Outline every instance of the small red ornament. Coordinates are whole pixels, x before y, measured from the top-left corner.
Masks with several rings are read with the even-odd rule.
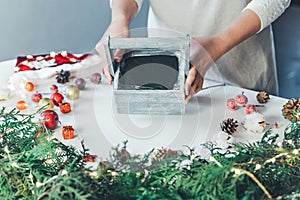
[[[63,126],[62,131],[63,138],[66,140],[69,139],[73,139],[74,137],[74,130],[72,126]]]
[[[58,92],[54,92],[51,96],[50,98],[54,104],[54,105],[58,106],[64,99],[63,95]]]
[[[234,99],[232,98],[231,98],[227,100],[226,105],[227,109],[232,110],[236,110],[236,104]]]
[[[31,99],[34,103],[38,103],[42,98],[42,94],[37,92],[33,94],[32,93]]]
[[[178,154],[179,153],[175,150],[169,149],[167,151],[167,155],[169,156],[173,156]]]
[[[246,106],[245,111],[246,114],[250,114],[256,111],[256,106],[251,104],[250,104]]]
[[[19,110],[25,110],[27,107],[27,105],[25,101],[23,100],[21,100],[16,103],[16,108]]]
[[[34,85],[32,82],[26,82],[25,85],[25,90],[29,92],[33,91],[35,86]]]
[[[95,160],[97,156],[95,155],[88,154],[82,157],[84,162],[95,162]]]
[[[58,88],[57,86],[53,84],[50,88],[51,91],[55,92],[59,89]]]
[[[237,105],[242,106],[247,104],[248,103],[248,99],[244,94],[244,92],[242,92],[242,94],[237,95],[235,100]]]
[[[51,110],[47,110],[43,111],[40,115],[40,120],[43,125],[48,129],[52,130],[56,129],[59,123],[60,123],[58,115],[55,111]]]
[[[63,114],[68,113],[71,111],[71,107],[70,103],[66,102],[62,103],[59,104],[60,110]]]

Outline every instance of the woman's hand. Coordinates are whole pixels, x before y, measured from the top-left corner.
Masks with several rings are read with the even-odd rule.
[[[222,44],[222,39],[216,36],[206,37],[191,38],[190,55],[190,65],[191,65],[188,76],[186,80],[185,87],[185,93],[186,97],[185,102],[187,104],[194,94],[198,93],[202,88],[204,77],[206,72],[223,53],[224,52]]]
[[[108,80],[109,84],[112,84],[112,78],[109,69],[108,62],[105,55],[104,46],[103,44],[105,40],[105,36],[106,38],[108,34],[111,38],[117,37],[118,38],[124,38],[129,37],[129,28],[128,28],[131,21],[137,12],[138,8],[138,6],[134,0],[112,0],[111,3],[111,22],[105,33],[95,47],[98,53],[99,53],[102,60],[102,69],[105,75]],[[115,52],[114,56],[114,60],[118,60],[122,59],[123,51],[119,49]]]
[[[104,74],[108,80],[109,84],[112,84],[112,76],[111,76],[109,68],[107,59],[105,55],[104,44],[105,39],[108,35],[112,38],[124,38],[129,37],[129,31],[128,24],[127,24],[120,22],[111,22],[105,33],[95,47],[101,58],[102,62],[101,67],[103,71]],[[114,54],[114,60],[118,61],[122,59],[123,52],[121,49],[117,49]]]
[[[197,80],[197,76],[201,76],[202,80],[206,72],[212,64],[228,51],[240,43],[253,35],[259,31],[261,26],[261,22],[259,16],[254,12],[252,10],[246,9],[223,31],[214,36],[208,37],[191,38],[191,56],[190,58],[192,66],[189,75],[190,77],[187,78],[185,89],[186,95],[186,103],[188,103],[193,94],[195,94],[200,91],[202,87],[203,81],[199,81],[199,77]],[[198,75],[194,75],[195,73],[193,68],[197,68]]]

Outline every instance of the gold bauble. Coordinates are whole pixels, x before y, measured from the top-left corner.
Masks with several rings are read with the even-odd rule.
[[[54,107],[54,105],[51,99],[49,98],[43,98],[39,101],[38,106],[39,108],[43,108],[42,107],[46,110],[52,110]]]
[[[70,86],[69,86],[65,89],[64,93],[67,98],[71,100],[73,100],[78,99],[79,95],[79,93],[80,93],[78,88],[76,86],[72,85]]]

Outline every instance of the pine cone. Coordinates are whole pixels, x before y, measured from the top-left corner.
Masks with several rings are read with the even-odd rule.
[[[295,122],[300,121],[300,99],[297,100],[297,99],[292,98],[284,105],[283,106],[282,110],[281,110],[284,117],[285,118],[293,122]]]
[[[232,119],[234,118],[229,118],[227,119],[226,119],[220,124],[221,130],[231,135],[232,134],[236,132],[239,125],[237,120]]]
[[[270,98],[268,93],[264,91],[262,91],[258,93],[256,97],[258,102],[261,103],[266,103]]]
[[[154,158],[153,156],[152,161],[161,161],[165,159],[167,153],[167,149],[163,148],[159,149],[158,148],[154,154]]]
[[[70,73],[69,71],[65,71],[62,69],[58,74],[56,78],[58,83],[64,83],[69,82],[69,78],[71,74]]]

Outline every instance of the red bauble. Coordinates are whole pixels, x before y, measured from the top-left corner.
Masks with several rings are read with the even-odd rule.
[[[42,94],[37,92],[33,94],[32,93],[31,99],[33,102],[38,103],[42,98]]]
[[[248,103],[248,99],[244,94],[244,92],[242,92],[242,94],[237,95],[235,100],[237,105],[242,106],[246,105]]]
[[[54,105],[58,106],[64,99],[63,95],[58,92],[54,92],[51,96],[50,98],[54,104]]]
[[[57,86],[53,84],[50,88],[50,90],[54,92],[58,91],[58,87]]]
[[[55,111],[51,110],[47,110],[43,111],[40,115],[40,120],[43,125],[48,129],[53,130],[56,128],[57,128],[58,124],[60,123],[58,115]]]
[[[251,104],[250,104],[246,106],[245,110],[245,114],[250,114],[256,111],[256,106]]]
[[[232,110],[236,110],[236,104],[234,99],[232,98],[231,98],[227,100],[226,105],[227,109]]]

